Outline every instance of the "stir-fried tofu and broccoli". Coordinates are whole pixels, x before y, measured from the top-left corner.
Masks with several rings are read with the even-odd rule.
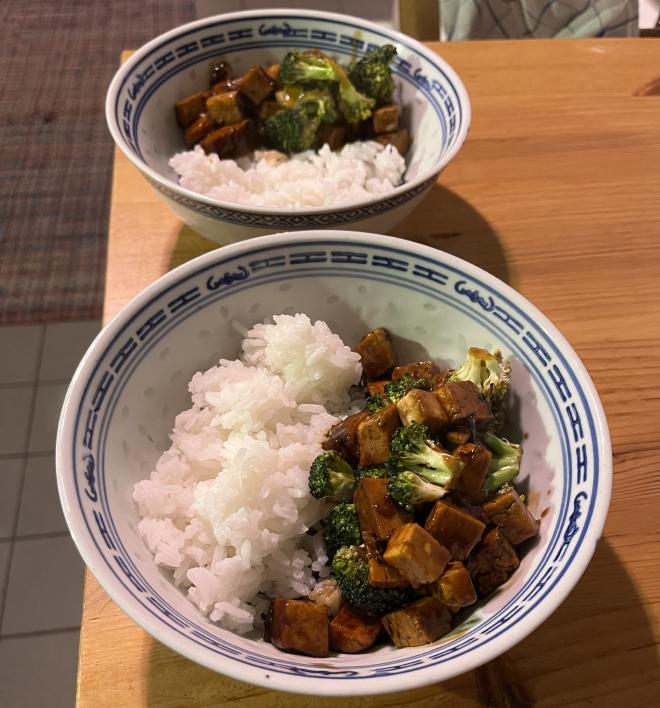
[[[334,651],[351,653],[366,650],[384,637],[400,648],[432,643],[450,631],[460,613],[504,584],[519,566],[518,545],[537,535],[540,526],[512,484],[520,469],[522,447],[501,437],[510,372],[500,353],[471,347],[463,365],[454,370],[438,370],[430,360],[399,365],[390,337],[383,328],[368,333],[356,347],[362,362],[367,399],[364,409],[342,420],[329,431],[323,446],[325,451],[314,460],[309,475],[309,491],[314,497],[326,499],[330,508],[321,528],[333,576],[318,583],[307,600],[273,599],[266,620],[266,638],[279,648],[319,657]],[[371,73],[363,66],[360,80],[353,83],[363,91]]]
[[[390,65],[396,53],[394,45],[385,45],[370,51],[349,66],[344,67],[318,49],[289,52],[280,63],[264,67],[254,65],[243,75],[235,77],[228,61],[218,61],[212,68],[209,88],[177,101],[175,107],[177,121],[184,131],[185,142],[190,147],[200,144],[206,154],[215,153],[222,159],[236,159],[259,148],[267,148],[288,155],[318,148],[327,143],[332,150],[338,150],[347,142],[372,139],[384,145],[392,145],[404,156],[411,142],[408,130],[400,126],[400,109],[394,102],[394,85]]]

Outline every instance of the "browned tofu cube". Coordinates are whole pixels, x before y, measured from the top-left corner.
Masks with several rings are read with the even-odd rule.
[[[360,481],[354,493],[353,500],[356,508],[363,537],[368,532],[372,533],[378,542],[387,542],[390,536],[398,527],[411,521],[412,515],[406,511],[390,498],[387,492],[387,479],[363,477]]]
[[[470,439],[470,432],[466,430],[460,429],[456,429],[446,432],[445,438],[447,445],[451,447],[457,447],[466,444]]]
[[[388,460],[390,453],[390,442],[395,431],[400,426],[400,422],[396,404],[391,404],[368,416],[358,424],[357,433],[359,448],[359,465],[364,466],[383,463]]]
[[[437,368],[432,361],[424,361],[414,362],[403,365],[397,366],[393,369],[392,378],[395,381],[401,379],[404,375],[409,374],[415,378],[424,378],[431,379],[437,372]]]
[[[451,426],[461,426],[468,425],[472,419],[477,427],[485,425],[493,421],[493,416],[488,403],[481,397],[477,388],[471,381],[446,382],[435,388],[434,392],[439,398],[449,417]]]
[[[323,450],[335,450],[341,454],[349,463],[353,465],[357,463],[359,455],[359,446],[357,434],[359,424],[369,416],[368,411],[361,411],[344,419],[332,427],[322,444]]]
[[[483,500],[482,488],[492,459],[492,453],[488,448],[470,443],[466,443],[455,448],[452,454],[460,458],[464,465],[459,478],[455,486],[456,491],[471,501],[479,502]]]
[[[373,128],[375,133],[387,133],[396,131],[398,128],[398,120],[399,112],[397,106],[393,105],[387,105],[375,110],[373,114]]]
[[[367,616],[345,603],[338,613],[330,623],[329,628],[330,646],[335,650],[347,653],[354,653],[362,651],[372,646],[375,642],[382,630],[380,618]]]
[[[384,145],[392,144],[402,156],[405,156],[411,144],[411,139],[407,129],[403,129],[392,132],[382,133],[375,136],[375,140]]]
[[[426,519],[425,528],[439,543],[446,547],[454,560],[463,560],[468,556],[483,534],[485,525],[466,511],[443,500],[438,500]]]
[[[207,91],[202,91],[175,102],[175,108],[177,120],[182,127],[186,127],[194,122],[206,109],[206,102],[211,94]]]
[[[190,125],[185,129],[184,137],[187,145],[192,146],[199,142],[217,127],[216,123],[213,120],[208,114],[203,113]]]
[[[244,115],[240,103],[240,98],[237,90],[220,93],[212,96],[206,101],[207,112],[215,122],[221,125],[228,125],[238,123],[244,119]]]
[[[372,381],[367,384],[367,388],[369,395],[373,396],[374,395],[379,394],[383,395],[385,392],[385,386],[392,381],[385,379],[383,380]]]
[[[379,558],[373,557],[368,560],[368,583],[374,587],[387,588],[401,588],[409,586],[408,582],[397,569],[389,565]]]
[[[498,587],[507,581],[510,576],[519,565],[519,559],[513,547],[498,528],[494,527],[487,531],[466,562],[466,567],[480,597],[485,597],[489,595]]]
[[[200,143],[206,154],[215,153],[222,159],[235,159],[255,150],[259,143],[259,137],[254,123],[250,120],[245,120],[240,123],[220,127],[212,132]]]
[[[265,121],[273,115],[283,109],[275,101],[267,100],[263,101],[259,108],[258,115],[261,121]]]
[[[355,351],[360,355],[364,373],[367,379],[374,379],[380,376],[394,366],[396,362],[396,358],[393,346],[388,332],[381,327],[370,332],[362,338],[355,348]]]
[[[260,66],[256,65],[248,70],[243,76],[235,80],[237,87],[241,94],[250,100],[255,106],[259,106],[262,102],[272,94],[274,85],[273,82]]]
[[[456,612],[460,609],[468,606],[477,601],[477,594],[469,574],[463,563],[456,561],[449,563],[443,574],[433,585],[433,594],[440,599],[452,612]]]
[[[434,393],[418,389],[412,389],[402,398],[396,404],[400,419],[404,426],[410,426],[413,422],[426,424],[430,433],[435,433],[445,428],[448,422],[448,417],[438,398]]]
[[[318,134],[319,143],[322,145],[327,143],[330,148],[333,151],[339,150],[346,142],[347,128],[341,125],[334,125],[322,124],[319,129]]]
[[[271,64],[270,66],[266,67],[265,72],[272,82],[277,82],[279,78],[280,68],[280,64]]]
[[[417,646],[433,642],[448,632],[451,627],[451,614],[441,601],[434,597],[425,597],[411,604],[385,615],[382,619],[382,624],[394,643],[398,648]]]
[[[533,516],[514,488],[510,488],[498,494],[482,506],[490,521],[498,527],[506,539],[513,545],[520,543],[538,534],[539,522]]]
[[[212,92],[214,95],[237,90],[237,85],[235,79],[226,79],[216,83],[212,87]]]
[[[423,528],[414,522],[399,526],[390,537],[383,558],[388,564],[396,568],[408,581],[412,587],[418,587],[432,582],[438,579],[443,572],[449,559],[449,551]]]
[[[328,611],[325,606],[311,602],[283,599],[273,599],[266,615],[264,639],[282,650],[293,651],[316,657],[327,657],[329,653],[329,624]]]

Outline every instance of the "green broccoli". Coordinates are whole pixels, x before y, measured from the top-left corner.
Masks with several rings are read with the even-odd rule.
[[[314,81],[338,81],[335,62],[328,58],[311,54],[304,54],[293,51],[287,54],[281,63],[278,80],[281,85],[304,83]]]
[[[482,441],[486,444],[493,454],[488,473],[484,482],[483,491],[488,497],[504,485],[516,477],[519,472],[522,454],[522,448],[517,444],[512,443],[489,432],[485,432],[481,436]]]
[[[349,73],[349,79],[361,93],[375,100],[377,105],[391,104],[394,85],[389,65],[396,54],[396,49],[391,43],[365,53],[364,57],[353,65]]]
[[[413,511],[414,508],[426,502],[432,502],[442,497],[448,491],[447,488],[438,484],[429,482],[416,473],[407,470],[396,473],[389,479],[387,492],[391,498],[408,511]]]
[[[325,525],[323,535],[327,552],[330,559],[332,559],[338,550],[345,546],[358,546],[362,541],[358,517],[355,505],[351,503],[342,502],[331,509],[325,521]]]
[[[450,487],[454,479],[463,469],[464,464],[459,458],[438,450],[428,438],[428,429],[426,425],[413,422],[410,426],[398,428],[394,434],[391,443],[389,465],[392,470],[414,472],[431,483],[445,487]]]
[[[340,501],[350,498],[355,484],[355,480],[352,468],[337,451],[331,450],[318,455],[311,465],[308,482],[311,494],[316,498],[330,497],[336,501]]]
[[[331,124],[336,122],[339,117],[334,98],[331,91],[327,88],[321,87],[302,91],[296,100],[296,107],[302,108],[311,117],[319,119],[321,123],[326,123]]]
[[[380,394],[374,394],[374,395],[367,397],[365,409],[370,413],[374,413],[391,403],[387,396]]]
[[[357,483],[364,477],[387,478],[390,476],[390,471],[387,465],[371,465],[369,466],[359,466],[355,471],[355,477]]]
[[[369,614],[381,616],[413,600],[412,592],[409,588],[399,589],[377,588],[368,584],[368,561],[364,550],[354,546],[340,548],[335,555],[332,562],[332,570],[343,596],[350,605],[359,610]]]
[[[339,80],[338,105],[340,111],[343,115],[347,122],[354,125],[371,117],[375,102],[372,98],[365,96],[356,89],[350,81],[342,68]]]
[[[310,116],[304,108],[282,109],[264,121],[263,132],[265,141],[268,146],[286,153],[297,153],[314,148],[317,140],[317,132],[321,121],[318,116]]]
[[[510,368],[508,360],[503,360],[501,352],[497,350],[491,353],[481,348],[469,348],[466,359],[462,366],[454,371],[449,377],[449,381],[471,381],[491,404],[500,402],[508,391],[510,383]]]
[[[431,380],[423,378],[414,377],[409,373],[405,373],[400,379],[391,382],[385,385],[385,395],[393,402],[397,402],[407,394],[411,389],[418,389],[429,390],[431,386]]]

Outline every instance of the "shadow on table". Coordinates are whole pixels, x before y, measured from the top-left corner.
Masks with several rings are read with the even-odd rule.
[[[436,183],[410,216],[409,216],[391,232],[391,235],[425,244],[459,257],[482,268],[505,282],[509,282],[512,275],[508,261],[497,234],[491,224],[473,206],[451,190]]]

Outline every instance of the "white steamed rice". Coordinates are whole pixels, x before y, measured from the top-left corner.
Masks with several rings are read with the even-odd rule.
[[[188,598],[213,621],[242,634],[251,630],[267,604],[265,596],[305,597],[315,585],[315,572],[322,578],[330,572],[320,535],[305,534],[327,513],[325,502],[310,497],[307,484],[309,465],[322,450],[321,443],[328,428],[351,408],[349,389],[361,379],[360,360],[323,321],[312,323],[305,314],[274,316],[274,324],[259,324],[246,333],[240,361],[222,360],[208,371],[194,374],[189,386],[193,406],[176,417],[171,446],[160,458],[149,478],[135,484],[133,495],[141,519],[138,527],[157,564],[171,571],[176,585],[186,590]]]
[[[315,207],[328,207],[352,203],[386,194],[402,183],[405,160],[392,145],[384,146],[375,141],[347,143],[341,150],[334,152],[325,144],[319,151],[309,151],[294,155],[289,159],[274,151],[256,151],[252,157],[245,157],[237,160],[221,159],[215,154],[206,155],[200,147],[174,155],[170,160],[170,165],[179,176],[180,185],[190,190],[212,198],[258,206],[286,208]]]

